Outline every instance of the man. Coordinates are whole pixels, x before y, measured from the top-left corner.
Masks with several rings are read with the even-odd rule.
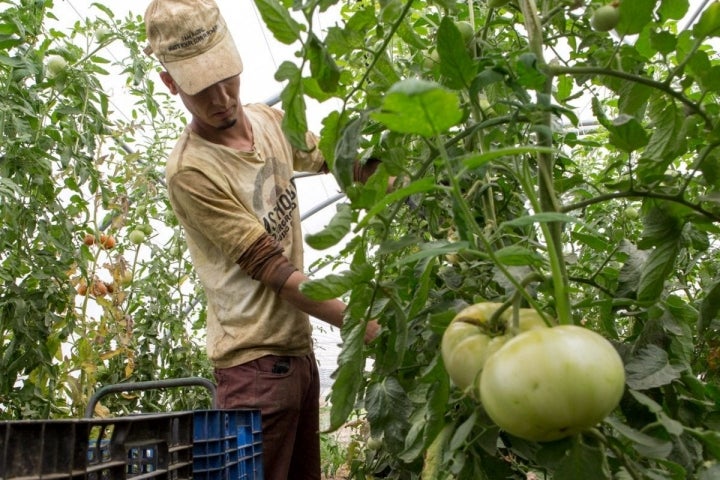
[[[315,136],[307,134],[308,152],[298,151],[290,146],[281,129],[282,112],[261,104],[242,105],[238,94],[243,63],[214,0],[154,0],[146,10],[145,19],[149,45],[145,52],[154,54],[165,68],[159,76],[172,94],[179,96],[192,118],[167,160],[166,173],[170,202],[183,228],[194,266],[207,296],[207,349],[215,370],[220,408],[261,408],[263,428],[263,452],[266,480],[320,479],[319,426],[319,377],[312,349],[310,314],[337,327],[342,325],[345,306],[340,300],[315,302],[300,294],[299,285],[308,279],[303,273],[303,248],[297,193],[292,180],[293,171],[327,171]],[[369,322],[365,341],[377,335],[377,323]],[[373,163],[356,177],[364,181],[377,164]]]

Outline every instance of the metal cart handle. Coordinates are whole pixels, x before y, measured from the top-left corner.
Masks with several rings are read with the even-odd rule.
[[[217,404],[216,385],[208,379],[200,377],[184,377],[186,378],[167,379],[150,381],[132,382],[108,385],[100,388],[91,396],[85,411],[85,418],[91,418],[94,412],[97,402],[104,396],[110,393],[145,390],[186,386],[201,386],[206,388],[210,392],[212,399],[212,405],[213,409],[217,408]]]

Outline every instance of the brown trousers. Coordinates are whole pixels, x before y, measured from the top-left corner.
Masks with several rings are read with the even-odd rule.
[[[215,370],[218,406],[225,409],[238,409],[247,408],[260,409],[262,423],[264,480],[317,480],[321,478],[320,469],[319,405],[320,387],[319,374],[315,358],[313,354],[303,357],[266,356],[239,366]]]

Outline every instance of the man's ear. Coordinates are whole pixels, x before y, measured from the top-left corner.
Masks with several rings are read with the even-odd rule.
[[[160,77],[162,81],[166,86],[169,90],[171,94],[176,95],[179,91],[177,86],[170,74],[166,71],[160,71]]]

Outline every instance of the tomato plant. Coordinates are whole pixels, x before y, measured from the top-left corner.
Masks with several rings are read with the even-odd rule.
[[[256,2],[266,24],[279,40],[296,45],[305,70],[285,62],[277,72],[288,83],[280,99],[289,116],[285,131],[300,146],[304,129],[302,96],[337,99],[342,106],[324,118],[321,147],[348,201],[325,230],[307,238],[311,248],[323,249],[343,241],[342,254],[326,261],[337,273],[304,286],[309,295],[343,294],[349,302],[342,349],[330,399],[332,428],[339,428],[352,413],[366,412],[373,437],[383,437],[383,449],[352,465],[358,477],[380,474],[394,478],[579,478],[680,478],[717,476],[720,445],[713,409],[718,400],[718,370],[706,360],[718,345],[720,208],[716,195],[720,157],[717,36],[720,3],[659,0],[591,2],[537,0],[456,2],[445,0],[406,2],[378,13],[370,1],[340,6],[343,22],[329,28],[322,39],[296,18],[312,18],[312,6],[295,6],[303,15],[277,15],[277,1]],[[468,384],[481,361],[451,383],[445,371],[442,345],[445,332],[473,333],[472,325],[454,325],[453,318],[467,303],[510,303],[546,313],[561,325],[580,325],[614,342],[626,371],[624,393],[616,407],[617,383],[613,382],[598,413],[593,427],[556,441],[539,443],[513,436],[495,424],[478,402],[455,384]],[[350,171],[357,155],[382,159],[382,165],[366,185],[353,184]],[[380,320],[384,333],[369,347],[362,343],[363,324],[372,317]],[[461,20],[475,25],[475,41],[468,47],[457,25]],[[484,341],[467,342],[473,361],[482,356]],[[389,177],[400,179],[391,193],[385,187]],[[587,377],[598,367],[580,363]],[[529,359],[517,375],[533,372]],[[456,349],[461,340],[448,336],[448,344]],[[562,360],[550,357],[547,363],[562,366]],[[563,400],[555,398],[552,408],[561,409]]]

